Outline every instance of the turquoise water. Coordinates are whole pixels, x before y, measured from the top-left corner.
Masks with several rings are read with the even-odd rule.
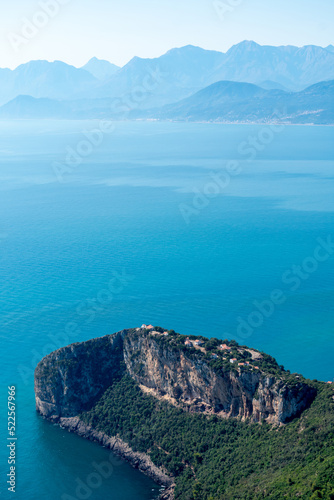
[[[82,131],[91,131],[101,125],[97,122],[23,122],[0,123],[0,166],[1,330],[1,415],[0,480],[2,496],[10,498],[6,491],[6,386],[15,384],[17,388],[18,423],[18,470],[16,498],[22,500],[79,498],[74,491],[79,480],[85,482],[95,470],[94,464],[109,460],[109,452],[40,419],[34,412],[33,369],[41,357],[57,347],[149,322],[187,334],[234,338],[241,342],[270,353],[286,368],[320,380],[333,380],[334,316],[334,252],[326,242],[334,241],[334,174],[333,127],[313,127],[291,126],[274,131],[259,125],[234,125],[151,123],[117,123],[114,130],[104,135],[74,165],[64,164],[69,148],[77,149],[85,138]],[[113,474],[92,489],[89,498],[96,500],[143,500],[157,498],[159,487],[124,462],[113,463]],[[275,290],[280,290],[280,304],[268,303]],[[252,136],[257,140],[255,149],[249,152]],[[261,318],[259,307],[265,308]]]

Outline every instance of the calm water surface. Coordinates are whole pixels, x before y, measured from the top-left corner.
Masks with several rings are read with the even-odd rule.
[[[323,249],[321,262],[312,258],[320,242],[334,241],[334,127],[290,126],[270,137],[263,126],[155,123],[116,123],[114,131],[103,136],[103,143],[87,148],[85,133],[91,134],[99,122],[0,122],[0,144],[1,352],[1,443],[0,451],[1,497],[10,498],[3,486],[6,472],[6,386],[15,384],[17,388],[18,423],[18,478],[16,499],[24,500],[76,498],[75,486],[86,482],[97,464],[109,459],[109,452],[40,419],[34,411],[33,369],[42,356],[61,346],[149,322],[185,333],[234,339],[272,354],[289,370],[322,380],[333,380],[334,318],[334,254]],[[92,490],[92,500],[149,500],[157,497],[159,490],[153,482],[123,462],[118,461],[110,478]],[[269,139],[256,150],[251,159],[246,147],[251,136]],[[274,290],[280,290],[285,302],[272,308],[267,302]],[[267,315],[259,316],[259,307],[266,307]],[[85,157],[72,156],[78,148]],[[95,143],[102,138],[95,133]]]

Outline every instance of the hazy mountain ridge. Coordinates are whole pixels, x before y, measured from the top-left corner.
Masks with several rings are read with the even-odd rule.
[[[205,50],[191,45],[180,48],[173,49],[158,58],[146,59],[135,57],[127,64],[105,85],[98,90],[99,93],[109,97],[121,96],[130,93],[134,90],[147,92],[151,95],[142,103],[142,107],[157,106],[176,101],[192,94],[205,86],[226,56],[219,52]],[[151,75],[151,81],[146,81]]]
[[[93,56],[81,69],[82,69],[87,71],[99,80],[104,81],[108,79],[118,71],[122,68],[113,64],[108,61],[99,59]]]
[[[7,69],[0,69],[0,103],[3,104],[20,95],[29,95],[36,98],[63,99],[65,98],[70,99],[75,97],[84,91],[97,85],[98,81],[93,75],[83,69],[76,68],[60,61],[49,62],[47,61],[30,61],[29,63],[21,65],[12,71]]]
[[[151,59],[135,57],[121,69],[107,61],[94,58],[80,69],[62,62],[34,61],[22,65],[14,70],[0,69],[0,106],[20,95],[29,95],[36,98],[58,99],[63,101],[82,98],[89,99],[126,97],[133,101],[135,96],[136,106],[145,109],[161,106],[179,101],[216,82],[225,80],[252,83],[266,87],[291,90],[300,90],[318,82],[334,79],[334,47],[331,45],[325,48],[314,46],[297,47],[293,46],[283,46],[279,47],[263,46],[251,41],[244,41],[232,47],[225,53],[195,47],[190,45],[173,49],[159,57]]]
[[[334,80],[315,84],[300,92],[288,92],[280,90],[266,90],[252,84],[233,82],[218,82],[181,101],[147,113],[142,113],[142,117],[173,120],[190,121],[259,122],[265,122],[273,120],[288,123],[303,123],[330,124],[334,123]]]
[[[315,84],[300,92],[288,92],[277,89],[267,90],[253,84],[225,81],[215,83],[176,103],[148,110],[139,109],[135,106],[131,109],[117,99],[108,98],[102,99],[80,99],[68,101],[57,101],[49,99],[35,99],[29,96],[20,96],[0,108],[0,118],[47,118],[80,119],[153,119],[179,121],[211,121],[233,123],[247,122],[258,123],[266,123],[272,121],[284,123],[309,124],[334,124],[334,80]]]
[[[226,54],[226,59],[215,75],[216,81],[221,80],[241,81],[258,84],[262,81],[268,80],[272,80],[292,90],[299,90],[320,81],[334,79],[334,60],[331,52],[323,48],[311,45],[302,47],[288,46],[281,46],[277,47],[269,46],[262,46],[254,42],[244,41],[232,47]]]

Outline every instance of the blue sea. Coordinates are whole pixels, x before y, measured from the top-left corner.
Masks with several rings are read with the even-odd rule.
[[[43,420],[34,412],[33,370],[41,358],[58,347],[115,332],[124,328],[150,323],[183,333],[233,339],[271,354],[287,369],[313,379],[328,381],[334,378],[334,127],[201,124],[189,123],[119,122],[107,127],[97,121],[0,121],[0,168],[1,330],[0,480],[1,498],[14,497],[7,490],[7,386],[15,385],[17,393],[17,500],[70,500],[84,498],[95,500],[147,500],[158,498],[159,486],[103,449]],[[114,470],[106,479],[97,473],[99,465],[110,460]]]

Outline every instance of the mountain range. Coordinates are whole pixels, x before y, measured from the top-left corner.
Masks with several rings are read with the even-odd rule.
[[[242,122],[264,122],[275,121],[283,123],[318,124],[327,124],[334,123],[334,80],[313,85],[300,92],[288,92],[280,90],[267,90],[252,84],[226,81],[218,82],[179,102],[142,114],[143,117],[167,120],[195,121]]]
[[[299,48],[294,46],[263,46],[251,41],[245,41],[231,47],[226,53],[199,48],[190,45],[180,48],[176,48],[157,58],[149,59],[135,57],[122,68],[104,60],[93,58],[80,69],[60,61],[31,61],[13,70],[0,68],[0,116],[4,118],[56,117],[78,118],[126,116],[145,118],[248,121],[268,119],[273,108],[273,100],[287,107],[287,119],[290,114],[298,120],[308,119],[314,113],[316,123],[332,119],[327,99],[331,94],[333,85],[325,83],[334,80],[334,48],[332,44],[325,48],[310,45]],[[322,81],[320,88],[312,87]],[[311,101],[316,93],[316,101]]]
[[[30,96],[19,96],[0,108],[0,118],[45,118],[68,119],[151,119],[181,121],[209,121],[233,123],[266,123],[271,122],[303,124],[334,124],[334,80],[313,85],[300,92],[289,92],[277,89],[267,90],[253,84],[227,81],[218,82],[203,89],[189,97],[175,103],[152,109],[132,109],[119,105],[119,101],[111,98],[91,99],[81,99],[69,101],[59,101],[46,98],[37,99]]]
[[[45,61],[33,61],[21,65],[12,71],[8,69],[0,69],[0,104],[3,104],[20,95],[29,95],[36,98],[45,97],[52,99],[69,99],[74,98],[82,92],[87,91],[96,85],[98,81],[92,74],[85,70],[76,68],[60,61],[51,62]]]
[[[105,81],[112,77],[117,71],[121,68],[105,60],[101,60],[95,57],[91,58],[87,64],[82,67],[81,69],[85,70],[92,74],[97,80]]]

